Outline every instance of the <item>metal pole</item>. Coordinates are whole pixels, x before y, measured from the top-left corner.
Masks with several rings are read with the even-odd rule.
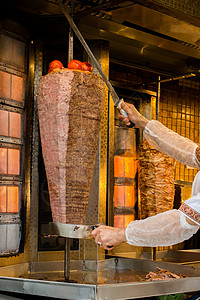
[[[70,273],[70,249],[71,239],[69,238],[65,238],[65,249],[64,264],[64,276],[66,281],[69,281]]]
[[[160,84],[161,80],[160,82],[160,76],[158,76],[157,89],[156,105],[156,120],[160,119],[159,118],[159,111],[160,97]]]
[[[160,96],[160,85],[161,79],[160,81],[160,76],[158,76],[157,86],[157,90],[156,105],[156,120],[160,119],[159,118],[159,112]],[[156,260],[156,247],[153,247],[152,252],[152,260]]]
[[[69,31],[69,35],[68,50],[68,64],[72,59],[73,61],[73,31],[70,25]]]
[[[153,247],[152,256],[152,260],[156,260],[156,247]]]
[[[110,225],[110,190],[110,93],[108,90],[108,110],[107,131],[107,175],[106,192],[106,225]]]
[[[69,281],[70,273],[70,251],[71,239],[69,238],[65,238],[65,245],[64,262],[64,276],[66,281]],[[74,38],[73,31],[70,25],[69,28],[69,33],[68,50],[68,64],[72,59],[73,61],[73,54]],[[71,4],[71,8],[70,6],[71,12],[71,16],[73,15],[74,11],[75,4],[72,0]]]

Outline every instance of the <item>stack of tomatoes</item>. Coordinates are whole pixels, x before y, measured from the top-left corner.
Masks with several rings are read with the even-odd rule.
[[[69,62],[68,67],[70,69],[79,70],[92,72],[93,70],[93,68],[91,64],[87,62],[82,62],[78,60],[73,60]]]
[[[78,70],[86,71],[91,72],[93,71],[93,68],[91,64],[87,62],[82,62],[78,60],[73,60],[68,63],[68,67],[69,69]],[[53,70],[60,69],[64,68],[62,63],[60,61],[56,60],[53,60],[49,65],[48,73],[52,72]]]

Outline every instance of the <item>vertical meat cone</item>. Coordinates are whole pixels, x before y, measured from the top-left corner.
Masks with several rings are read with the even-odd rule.
[[[175,160],[171,157],[158,151],[151,147],[149,143],[146,140],[140,143],[139,168],[139,182],[140,198],[140,202],[141,220],[146,218],[171,209],[173,208],[175,188],[174,190],[174,175]]]
[[[66,69],[62,69],[42,77],[39,82],[38,99],[38,107],[40,131],[43,157],[47,176],[53,222],[77,224],[84,224],[89,197],[90,188],[95,161],[96,154],[98,147],[101,119],[105,95],[105,88],[104,83],[101,77],[92,73]]]

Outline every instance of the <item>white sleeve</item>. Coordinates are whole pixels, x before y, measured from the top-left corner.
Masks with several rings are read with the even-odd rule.
[[[156,120],[149,121],[144,130],[144,136],[146,140],[150,143],[150,145],[159,151],[171,156],[180,162],[191,167],[200,168],[200,163],[196,156],[196,149],[198,145],[192,141],[186,138],[181,136],[173,131],[164,126],[163,124]]]
[[[130,223],[127,227],[125,231],[126,239],[127,243],[136,246],[151,247],[164,246],[168,246],[176,244],[188,239],[199,230],[199,226],[195,225],[190,225],[186,220],[185,216],[178,210],[174,210],[170,210],[142,220],[137,220]]]

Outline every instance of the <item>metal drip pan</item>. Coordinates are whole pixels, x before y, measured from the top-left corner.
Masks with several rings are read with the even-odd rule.
[[[200,249],[191,249],[189,250],[164,250],[162,251],[160,250],[156,252],[155,259],[157,261],[178,263],[179,264],[193,264],[196,266],[200,267]],[[138,259],[142,259],[151,260],[153,259],[153,253],[151,252],[126,252],[122,253],[115,253],[115,256],[122,257]],[[108,254],[107,257],[113,257],[113,255]]]
[[[16,265],[0,268],[0,291],[50,297],[58,299],[103,299],[115,300],[120,299],[132,299],[162,295],[182,293],[198,291],[200,284],[200,268],[192,266],[179,265],[174,263],[125,258],[112,258],[98,262],[98,270],[96,271],[97,261],[71,261],[70,282],[65,282],[63,268],[65,262],[46,262]],[[144,281],[145,275],[150,271],[155,271],[157,267],[166,269],[174,273],[186,275],[186,278],[174,279],[169,279],[158,281]]]

